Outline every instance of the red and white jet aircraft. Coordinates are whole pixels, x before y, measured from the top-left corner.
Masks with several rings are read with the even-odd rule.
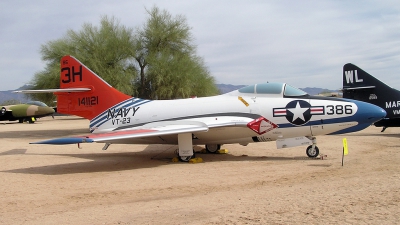
[[[386,113],[382,108],[368,103],[346,99],[311,96],[304,92],[285,83],[265,83],[248,86],[226,94],[210,97],[169,100],[148,100],[132,97],[124,94],[112,87],[88,68],[72,56],[64,56],[61,60],[60,89],[38,90],[30,92],[54,92],[57,96],[57,104],[58,112],[80,116],[90,120],[90,128],[91,134],[85,136],[61,138],[37,142],[32,144],[69,144],[98,142],[105,143],[103,150],[107,149],[110,144],[167,144],[178,145],[180,161],[188,161],[194,156],[193,145],[205,145],[208,152],[215,152],[219,150],[222,144],[237,143],[244,145],[255,142],[276,141],[278,148],[282,148],[303,145],[309,145],[306,152],[309,157],[315,157],[319,155],[315,135],[338,134],[358,131],[367,127],[385,117]]]

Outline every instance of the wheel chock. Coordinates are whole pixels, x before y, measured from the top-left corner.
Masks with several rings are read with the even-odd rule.
[[[216,152],[219,154],[227,154],[229,151],[226,149],[221,149]]]
[[[173,159],[172,157],[172,162],[179,162],[179,158],[178,157],[174,157]]]
[[[195,157],[197,158],[193,158],[189,160],[189,163],[202,163],[203,161],[203,159],[199,157]]]
[[[193,158],[188,161],[190,163],[194,163],[192,164],[197,163],[202,163],[203,161],[203,159],[198,157],[194,158]],[[181,162],[178,157],[174,157],[173,159],[172,157],[172,162]]]

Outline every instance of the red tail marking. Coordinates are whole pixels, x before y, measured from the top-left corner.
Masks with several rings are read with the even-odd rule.
[[[72,56],[64,56],[61,60],[60,87],[61,89],[66,88],[90,88],[92,91],[80,92],[56,93],[57,97],[57,111],[61,113],[76,115],[86,118],[90,120],[114,105],[130,98],[131,97],[118,91],[107,83],[101,78]]]

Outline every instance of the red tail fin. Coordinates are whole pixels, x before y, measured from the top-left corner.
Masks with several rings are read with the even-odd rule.
[[[60,89],[71,88],[89,88],[89,91],[79,92],[61,92],[55,93],[57,96],[57,112],[80,116],[90,120],[111,107],[122,101],[129,99],[131,97],[120,92],[111,86],[101,78],[72,56],[64,56],[61,60]]]

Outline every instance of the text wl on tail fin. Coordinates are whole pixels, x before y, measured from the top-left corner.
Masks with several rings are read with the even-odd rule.
[[[343,66],[343,89],[358,89],[375,88],[376,84],[381,82],[354,64],[348,63]]]
[[[90,120],[109,108],[131,97],[117,90],[111,86],[101,78],[75,58],[71,56],[64,56],[61,60],[60,86],[61,90],[71,90],[73,91],[56,91],[57,99],[57,112],[62,113],[80,116]],[[85,91],[75,92],[73,90],[83,89]]]

